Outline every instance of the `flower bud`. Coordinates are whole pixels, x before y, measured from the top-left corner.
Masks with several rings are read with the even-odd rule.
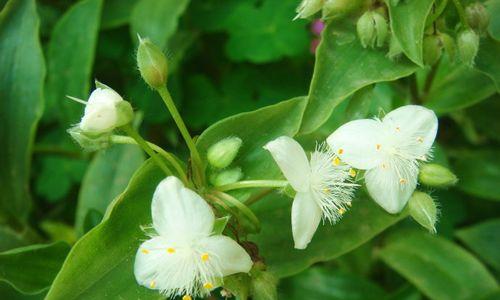
[[[387,57],[388,57],[392,60],[393,60],[399,57],[403,52],[403,50],[398,40],[393,36],[391,36],[389,44],[389,52],[387,53]]]
[[[425,193],[417,191],[415,191],[409,200],[408,205],[409,211],[412,218],[416,221],[422,226],[427,229],[432,233],[435,233],[436,231],[435,225],[437,221],[438,209],[432,197]]]
[[[423,45],[423,60],[425,65],[433,65],[438,61],[442,54],[443,45],[441,39],[438,35],[429,35],[425,37],[424,36]]]
[[[468,24],[475,30],[479,32],[484,32],[487,28],[489,24],[490,20],[490,16],[483,4],[477,2],[468,5],[465,10],[465,14]]]
[[[168,64],[165,56],[161,50],[155,45],[147,39],[143,39],[139,37],[140,42],[137,53],[137,64],[141,75],[144,80],[151,88],[156,89],[166,85],[167,79]]]
[[[448,55],[448,56],[452,62],[455,58],[456,52],[456,48],[455,43],[453,38],[447,34],[443,33],[439,33],[439,36],[441,40],[442,45],[444,50]]]
[[[381,47],[384,43],[387,38],[388,32],[388,25],[386,20],[384,16],[377,12],[373,11],[367,11],[359,18],[356,27],[358,36],[364,48],[368,47]]]
[[[214,167],[221,169],[226,167],[230,165],[236,156],[242,144],[242,140],[237,137],[229,137],[224,139],[209,147],[207,154],[207,158],[209,163]]]
[[[325,19],[335,18],[344,16],[360,8],[365,4],[366,0],[325,0],[325,4],[323,5],[322,18]]]
[[[462,62],[470,67],[474,64],[474,60],[478,52],[479,48],[479,36],[471,29],[461,31],[458,35],[457,40],[457,45],[459,57]]]
[[[307,18],[312,15],[318,12],[322,8],[324,1],[325,0],[302,0],[301,4],[296,8],[297,15],[294,19],[294,20],[300,18]]]
[[[436,164],[425,164],[421,166],[419,176],[419,181],[424,184],[428,186],[435,187],[448,187],[454,185],[458,180],[456,176],[448,169],[440,165]]]
[[[264,264],[260,262],[256,262],[253,267],[251,271],[252,282],[251,283],[251,289],[252,299],[259,300],[275,300],[278,298],[277,291],[277,286],[278,280],[275,275],[265,270]]]
[[[215,186],[220,186],[233,183],[238,181],[243,177],[243,173],[241,169],[242,168],[237,167],[226,170],[221,171],[220,173],[214,174],[210,177],[210,182]]]
[[[120,95],[110,88],[97,87],[91,94],[86,104],[84,114],[79,125],[80,130],[87,135],[98,135],[111,132],[115,128],[125,125],[131,122],[133,118],[133,110],[130,104],[126,101],[124,101]]]
[[[111,143],[111,134],[107,133],[102,134],[93,136],[94,135],[88,135],[83,132],[82,131],[79,126],[74,126],[67,131],[76,142],[85,150],[90,152],[108,148]]]

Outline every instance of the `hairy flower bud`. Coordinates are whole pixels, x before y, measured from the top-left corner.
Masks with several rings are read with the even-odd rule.
[[[483,4],[477,2],[468,5],[465,10],[465,14],[468,24],[475,30],[479,32],[484,32],[487,28],[489,24],[490,20],[490,16]]]
[[[75,126],[67,130],[67,131],[76,142],[86,151],[90,152],[108,148],[111,143],[111,134],[106,133],[99,135],[88,135],[81,130],[79,126]]]
[[[455,43],[453,38],[447,34],[443,33],[439,33],[439,37],[444,50],[447,54],[451,61],[452,59],[452,62],[455,58],[456,54],[456,48]]]
[[[335,18],[344,16],[358,9],[364,5],[368,1],[362,0],[325,0],[323,7],[322,14],[322,18],[325,19]]]
[[[160,49],[150,41],[146,39],[139,38],[140,42],[137,53],[137,64],[142,77],[149,86],[154,89],[160,88],[166,84],[167,80],[168,65],[166,57]]]
[[[387,38],[388,32],[388,26],[387,21],[384,16],[377,12],[373,11],[367,11],[358,19],[356,29],[357,29],[357,33],[363,47],[382,47],[385,42]]]
[[[408,206],[410,214],[414,220],[418,222],[422,226],[427,229],[432,233],[436,232],[435,224],[437,223],[438,209],[432,197],[427,194],[422,192],[417,191],[414,192],[409,201]]]
[[[207,154],[207,158],[209,163],[214,167],[221,169],[226,167],[230,165],[236,156],[242,144],[242,140],[237,137],[229,137],[224,139],[209,147]]]
[[[425,37],[424,36],[423,45],[423,60],[425,65],[429,65],[429,66],[433,65],[438,61],[442,54],[443,46],[441,38],[437,35],[430,35]]]
[[[473,66],[475,58],[478,52],[479,48],[479,35],[470,29],[461,31],[458,35],[457,40],[457,45],[460,61],[469,66]]]
[[[421,166],[419,176],[419,181],[424,184],[428,186],[435,187],[448,187],[454,185],[458,180],[456,176],[448,169],[440,165],[434,164],[425,164]]]
[[[301,4],[296,8],[297,16],[293,19],[303,18],[307,18],[312,15],[318,12],[322,8],[324,1],[325,0],[302,0]]]
[[[210,178],[210,182],[215,186],[220,186],[233,183],[238,181],[243,177],[243,173],[240,167],[236,167],[230,169],[224,170],[219,173],[213,174]]]

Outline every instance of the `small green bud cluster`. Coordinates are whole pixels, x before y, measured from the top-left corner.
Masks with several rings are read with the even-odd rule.
[[[457,40],[458,54],[461,62],[469,66],[474,66],[474,61],[479,49],[479,36],[474,30],[470,29],[466,29],[458,33]]]
[[[423,44],[423,60],[425,65],[433,66],[441,57],[444,51],[449,55],[450,59],[453,59],[455,55],[455,44],[453,38],[445,33],[439,32],[424,36]]]
[[[210,176],[210,182],[215,186],[219,186],[236,182],[243,178],[243,173],[240,167],[228,168],[236,157],[242,145],[242,140],[237,137],[228,137],[210,146],[207,152],[207,159],[211,167],[213,172]]]
[[[362,45],[364,48],[369,47],[373,48],[376,47],[382,47],[387,39],[389,31],[388,24],[386,18],[380,13],[376,11],[367,11],[358,19],[356,27],[358,36]]]
[[[489,24],[490,20],[490,15],[482,3],[476,2],[477,3],[472,3],[468,5],[465,9],[465,13],[466,19],[470,27],[480,33],[484,32],[487,28]]]

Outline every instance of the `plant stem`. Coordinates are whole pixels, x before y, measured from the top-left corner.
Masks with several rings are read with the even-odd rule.
[[[460,0],[453,0],[453,2],[455,6],[461,22],[464,27],[466,28],[470,28],[470,27],[466,18],[464,9],[461,3],[460,4]]]
[[[249,206],[255,203],[264,197],[268,195],[274,191],[271,189],[266,189],[262,191],[251,197],[244,202],[245,205]]]
[[[261,187],[276,188],[282,188],[287,186],[288,185],[288,181],[282,180],[249,180],[247,181],[241,181],[233,183],[220,186],[216,188],[219,191],[226,191],[238,189],[249,188],[257,188]]]
[[[201,157],[191,136],[190,135],[184,122],[178,111],[166,86],[163,86],[159,88],[158,87],[157,91],[161,97],[170,113],[189,149],[191,154],[195,169],[195,177],[197,176],[199,186],[203,185],[205,179],[204,176],[203,167]]]
[[[426,24],[427,25],[429,25],[435,22],[441,15],[444,11],[448,3],[448,0],[442,0],[440,4],[434,10],[433,14],[427,19]]]
[[[140,147],[150,156],[165,173],[167,175],[171,175],[172,173],[171,171],[164,162],[150,146],[140,135],[130,124],[128,124],[122,127],[121,127],[131,138],[135,140]]]
[[[188,180],[185,172],[182,166],[177,160],[174,155],[166,151],[159,146],[153,143],[146,141],[150,148],[157,152],[169,162],[174,168],[185,184],[188,184]],[[138,145],[138,143],[132,138],[128,136],[113,135],[111,137],[111,141],[116,144],[131,144]]]
[[[246,216],[249,221],[255,226],[256,226],[257,230],[260,230],[260,222],[259,220],[252,211],[251,209],[234,197],[228,194],[219,191],[215,191],[214,196],[228,203],[232,206],[239,210],[242,214]]]

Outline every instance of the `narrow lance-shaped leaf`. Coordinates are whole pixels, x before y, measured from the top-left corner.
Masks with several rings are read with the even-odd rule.
[[[495,268],[496,270],[500,271],[500,235],[498,234],[500,231],[500,218],[490,220],[465,228],[461,229],[456,232],[457,237],[469,248],[473,251],[478,254],[478,256]]]
[[[42,111],[43,101],[42,93],[45,70],[42,51],[39,40],[39,21],[34,0],[12,0],[7,3],[0,14],[0,64],[2,68],[0,75],[0,119],[2,123],[0,127],[0,139],[2,143],[0,150],[0,218],[11,218],[26,219],[30,205],[30,198],[28,186],[31,161],[31,153],[35,130]]]

